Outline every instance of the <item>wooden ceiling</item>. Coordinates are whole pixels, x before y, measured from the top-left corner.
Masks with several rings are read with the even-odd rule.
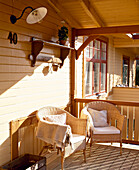
[[[135,30],[135,31],[139,30],[137,27],[139,28],[139,0],[47,0],[48,2],[65,21],[66,22],[73,28],[79,29],[94,28],[107,28],[112,27],[127,26],[131,26],[138,25]],[[131,47],[139,47],[139,41],[131,39],[126,35],[126,30],[125,33],[111,34],[115,39],[114,45],[118,48],[126,48],[130,46],[131,44]],[[121,43],[121,39],[126,41],[127,43],[123,42],[123,44]],[[131,33],[133,33],[134,29],[133,29]],[[133,51],[137,51],[139,50],[135,50]]]
[[[135,25],[139,25],[139,0],[49,0],[47,1],[53,5],[57,11],[72,27],[77,28],[85,28],[106,27],[116,26]]]

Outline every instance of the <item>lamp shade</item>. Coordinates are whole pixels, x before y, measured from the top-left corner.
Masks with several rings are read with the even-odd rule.
[[[44,18],[47,13],[47,9],[44,7],[40,7],[36,9],[35,9],[27,16],[26,21],[28,24],[34,24],[40,21]]]

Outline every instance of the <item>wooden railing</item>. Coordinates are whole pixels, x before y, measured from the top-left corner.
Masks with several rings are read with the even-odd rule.
[[[126,115],[126,121],[124,126],[123,135],[123,142],[128,143],[139,144],[139,102],[129,102],[125,101],[105,100],[99,100],[100,101],[105,101],[114,104],[120,111],[122,115]],[[75,101],[75,106],[74,104],[75,110],[75,114],[77,117],[81,117],[80,116],[81,111],[85,105],[86,104],[93,101],[98,101],[98,100],[90,99],[81,99],[77,98],[73,101]]]
[[[11,160],[15,159],[16,158],[21,155],[25,154],[26,153],[38,155],[42,148],[44,144],[44,142],[38,139],[37,139],[36,135],[36,131],[37,125],[38,124],[37,119],[35,114],[31,115],[28,115],[30,116],[20,118],[16,120],[11,121],[10,124],[10,128],[11,146]]]

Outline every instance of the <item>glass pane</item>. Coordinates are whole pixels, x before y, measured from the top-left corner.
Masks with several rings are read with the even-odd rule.
[[[97,50],[94,50],[94,58],[97,59]]]
[[[94,42],[94,46],[97,50],[97,40],[95,40]]]
[[[86,75],[85,84],[85,94],[87,95],[88,94],[92,94],[92,62],[86,62],[86,73],[85,77]]]
[[[89,58],[89,47],[88,45],[85,49],[85,57]]]
[[[98,54],[98,59],[100,59],[100,51],[98,49],[97,54],[98,52],[97,56]]]
[[[93,58],[93,49],[94,48],[90,47],[90,58]]]
[[[93,47],[93,41],[91,41],[89,45],[91,46],[89,47]]]
[[[129,69],[128,71],[129,67],[129,63],[128,59],[124,59],[123,62],[123,84],[128,86],[129,84]]]
[[[100,41],[97,41],[97,49],[100,49]]]
[[[106,43],[103,43],[102,41],[102,51],[106,51]]]
[[[99,92],[99,77],[100,67],[100,63],[94,63],[94,92]]]
[[[105,63],[101,63],[101,91],[105,91],[106,77],[106,64]]]
[[[106,60],[106,52],[101,52],[101,58],[102,60]]]

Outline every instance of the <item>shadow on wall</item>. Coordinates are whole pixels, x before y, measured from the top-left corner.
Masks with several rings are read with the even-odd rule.
[[[18,70],[16,70],[16,73],[10,73],[10,72],[5,76],[2,77],[2,79],[0,89],[0,94],[1,92],[0,99],[0,165],[6,162],[4,161],[6,160],[10,160],[10,151],[9,124],[8,124],[11,120],[16,119],[20,117],[27,116],[32,112],[40,107],[48,104],[53,103],[54,99],[55,96],[50,95],[53,93],[53,89],[56,88],[54,82],[55,80],[54,78],[60,79],[59,77],[61,76],[59,72],[54,72],[49,70],[49,65],[46,63],[44,63],[39,66],[34,68],[28,67],[30,68],[26,71],[21,68],[25,66],[18,67]],[[33,130],[28,131],[24,129],[25,132],[31,134]],[[52,99],[48,98],[46,97],[48,96],[52,96]],[[23,143],[23,142],[19,142],[19,143],[22,147]],[[62,76],[59,82],[63,83],[62,80]],[[29,135],[29,140],[31,137],[31,135]],[[22,148],[21,151],[22,153]],[[54,87],[53,86],[54,83]]]

